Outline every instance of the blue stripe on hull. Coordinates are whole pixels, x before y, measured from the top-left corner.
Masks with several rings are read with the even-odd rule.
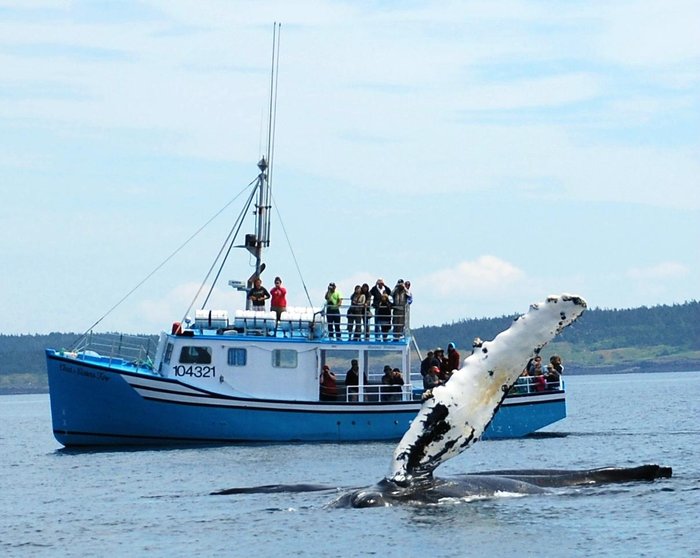
[[[116,445],[164,445],[182,443],[282,442],[295,441],[358,441],[399,440],[418,411],[414,403],[348,405],[284,403],[274,402],[282,410],[270,408],[271,402],[244,401],[186,388],[178,382],[148,375],[114,371],[109,368],[87,364],[77,360],[48,355],[47,361],[54,435],[61,444],[69,446]],[[564,399],[558,402],[502,406],[483,438],[520,437],[566,416]],[[150,389],[141,389],[141,396],[124,377],[135,383],[151,384]],[[177,399],[182,390],[186,391],[178,401],[163,401],[170,397]]]

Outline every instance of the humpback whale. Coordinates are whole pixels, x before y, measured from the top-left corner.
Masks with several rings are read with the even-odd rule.
[[[433,478],[433,472],[440,464],[465,450],[479,439],[495,415],[507,393],[519,377],[525,362],[540,351],[555,336],[581,316],[587,306],[586,301],[579,296],[563,294],[549,297],[543,302],[532,304],[527,313],[515,319],[511,326],[489,342],[480,342],[446,383],[426,393],[422,407],[393,453],[390,472],[382,481],[371,487],[347,491],[333,500],[328,507],[378,507],[402,504],[429,504],[451,499],[473,499],[493,497],[498,494],[540,494],[554,488],[649,480],[671,477],[672,469],[654,464],[623,468],[612,467],[583,470],[512,470],[490,471],[455,476],[447,479]],[[319,485],[268,485],[259,487],[226,489],[210,493],[218,495],[250,493],[330,491],[338,488]]]
[[[373,487],[346,492],[327,505],[332,508],[350,508],[385,507],[397,505],[415,505],[436,504],[448,500],[462,500],[467,501],[494,497],[500,494],[507,495],[547,494],[553,488],[573,487],[637,481],[647,481],[671,477],[672,468],[651,464],[636,467],[620,468],[613,467],[584,470],[523,470],[482,472],[455,476],[445,479],[429,477],[415,480],[407,486],[402,486],[385,479]]]
[[[514,470],[488,471],[452,476],[448,478],[428,478],[415,479],[410,485],[402,486],[385,479],[371,487],[341,489],[335,486],[311,484],[276,485],[230,488],[212,492],[211,495],[223,495],[326,492],[334,494],[341,490],[343,492],[326,505],[327,508],[358,508],[385,507],[401,505],[435,505],[447,501],[470,501],[495,497],[499,495],[532,495],[549,493],[554,489],[561,489],[569,487],[589,487],[606,484],[640,481],[651,481],[672,476],[672,469],[654,464],[647,464],[639,466],[622,468],[611,467],[582,470]]]

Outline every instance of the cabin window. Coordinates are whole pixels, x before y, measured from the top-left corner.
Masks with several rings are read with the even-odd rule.
[[[166,364],[169,364],[172,356],[173,348],[174,347],[172,343],[168,343],[166,346],[164,357],[163,359]]]
[[[231,366],[246,366],[247,360],[247,350],[244,348],[229,348],[228,351],[228,364]]]
[[[211,348],[207,347],[193,346],[185,346],[181,349],[179,362],[183,364],[211,364],[212,360],[212,353]]]
[[[272,367],[289,368],[297,368],[297,351],[293,350],[272,350]]]

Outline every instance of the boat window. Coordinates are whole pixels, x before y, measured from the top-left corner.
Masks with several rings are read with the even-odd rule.
[[[272,350],[272,367],[291,368],[297,368],[297,351],[293,350],[283,350]]]
[[[211,364],[212,360],[212,353],[211,348],[207,347],[189,346],[184,346],[181,350],[179,362],[183,364]]]
[[[168,343],[166,346],[165,354],[163,359],[166,364],[169,364],[172,355],[173,347],[174,347],[172,343]]]
[[[228,348],[228,364],[232,366],[246,366],[247,360],[247,350],[244,348]]]

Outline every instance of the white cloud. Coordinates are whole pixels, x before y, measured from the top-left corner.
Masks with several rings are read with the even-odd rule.
[[[439,270],[418,279],[420,284],[429,286],[431,294],[441,297],[454,297],[455,293],[470,293],[470,296],[478,296],[481,292],[496,293],[509,288],[517,281],[523,277],[523,271],[513,265],[494,256],[484,255],[473,261],[464,261],[451,268]]]

